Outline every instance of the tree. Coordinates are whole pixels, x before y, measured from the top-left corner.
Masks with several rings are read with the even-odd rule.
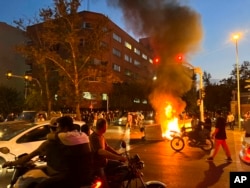
[[[5,86],[0,86],[0,113],[5,117],[10,113],[20,113],[22,110],[24,102],[24,98],[23,94],[18,92],[16,89],[7,87]]]
[[[203,76],[203,78],[202,78],[204,82],[204,85],[207,86],[211,85],[211,81],[210,80],[211,78],[211,74],[206,72],[207,71],[204,71]]]
[[[82,92],[87,90],[89,88],[85,88],[86,82],[93,81],[104,82],[108,80],[112,82],[113,78],[109,78],[113,76],[107,71],[107,62],[101,58],[103,58],[103,54],[107,49],[107,45],[102,43],[103,38],[108,35],[110,31],[107,26],[109,19],[101,14],[94,24],[83,26],[83,18],[77,11],[82,0],[54,0],[54,9],[48,8],[40,10],[40,20],[44,21],[43,23],[30,26],[26,28],[28,37],[32,40],[29,46],[23,46],[19,48],[21,52],[37,65],[43,66],[44,70],[42,74],[46,76],[45,80],[46,86],[47,100],[51,100],[51,96],[49,92],[51,87],[48,81],[48,70],[51,70],[47,66],[53,67],[53,70],[57,72],[59,84],[58,99],[63,101],[67,105],[74,106],[77,117],[77,119],[81,119],[80,110],[80,106],[82,98]]]

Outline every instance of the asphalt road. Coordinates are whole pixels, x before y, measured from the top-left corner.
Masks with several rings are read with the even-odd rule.
[[[128,147],[130,155],[139,154],[141,158],[145,163],[145,167],[143,171],[145,181],[156,180],[164,182],[170,188],[225,188],[229,187],[229,177],[230,172],[245,172],[250,171],[250,166],[240,161],[239,157],[238,157],[241,146],[241,137],[244,133],[242,131],[234,130],[235,131],[227,130],[228,139],[227,139],[232,155],[233,163],[228,163],[224,160],[225,156],[221,147],[221,149],[215,158],[213,162],[207,162],[206,159],[209,154],[198,148],[193,148],[186,145],[182,152],[176,152],[171,149],[169,141],[162,139],[151,139],[152,137],[151,133],[145,135],[145,140],[140,138],[144,135],[137,129],[133,129],[125,132],[124,127],[118,126],[110,126],[105,135],[109,144],[118,149],[120,148],[120,141],[124,140],[128,143]],[[7,182],[9,182],[10,174],[6,177],[0,177],[0,188],[6,187]]]
[[[170,188],[228,188],[230,184],[230,172],[250,172],[250,165],[247,165],[239,159],[239,152],[241,148],[241,138],[245,132],[237,130],[227,130],[228,139],[227,140],[232,156],[233,162],[228,164],[225,160],[225,156],[222,147],[212,163],[205,160],[210,155],[199,148],[193,148],[186,145],[184,149],[180,152],[176,152],[171,149],[169,140],[147,140],[147,133],[145,136],[146,140],[140,139],[142,135],[139,130],[135,129],[124,133],[123,135],[121,127],[116,128],[112,127],[106,136],[111,144],[118,149],[119,145],[119,140],[123,139],[130,143],[130,154],[132,155],[138,153],[145,163],[144,176],[145,181],[156,180],[162,181]],[[115,143],[114,137],[117,138]],[[120,131],[120,135],[116,133]],[[153,135],[149,135],[150,139]]]

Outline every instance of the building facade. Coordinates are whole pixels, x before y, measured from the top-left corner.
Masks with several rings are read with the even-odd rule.
[[[147,39],[145,39],[138,41],[131,37],[127,32],[123,30],[113,22],[109,18],[108,20],[107,27],[110,32],[102,39],[101,43],[107,46],[107,50],[99,56],[97,53],[96,57],[92,58],[93,63],[96,64],[104,63],[109,71],[110,75],[112,75],[113,83],[119,82],[121,83],[146,82],[153,79],[154,71],[153,59],[152,52],[146,44]],[[98,86],[100,92],[98,95],[102,97],[100,101],[100,97],[96,97],[97,94],[90,89],[85,91],[83,94],[84,99],[82,103],[82,107],[85,108],[91,105],[95,104],[95,107],[100,108],[103,106],[103,101],[107,100],[108,93],[107,89],[110,88],[112,83],[95,83],[90,85],[96,85],[95,90]],[[96,23],[100,18],[107,18],[105,15],[98,13],[86,11],[83,11],[78,13],[81,19],[81,31],[78,36],[80,45],[85,42],[84,35],[84,30],[91,30]],[[35,25],[29,27],[30,30],[40,28],[43,23]],[[92,81],[97,81],[95,80],[89,80]]]

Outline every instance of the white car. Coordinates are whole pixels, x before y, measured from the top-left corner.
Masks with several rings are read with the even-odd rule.
[[[7,154],[0,153],[0,175],[2,172],[2,164],[6,161],[11,161],[15,160],[15,156],[17,156],[24,153],[29,153],[36,149],[40,146],[40,144],[46,140],[46,135],[50,132],[50,128],[49,127],[50,121],[46,121],[33,123],[24,121],[11,121],[7,122],[4,122],[0,123],[0,148],[3,147],[7,147],[9,148],[11,153]],[[74,124],[77,125],[80,130],[80,127],[86,124],[85,122],[81,121],[74,121]]]

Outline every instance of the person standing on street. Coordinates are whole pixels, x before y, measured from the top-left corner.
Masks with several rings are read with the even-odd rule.
[[[233,116],[232,112],[229,112],[227,116],[227,122],[229,126],[230,130],[234,130],[234,114]]]
[[[218,152],[220,147],[221,146],[222,146],[225,153],[227,157],[226,160],[229,162],[233,161],[232,160],[230,151],[226,141],[227,137],[226,132],[226,119],[222,116],[222,112],[219,110],[218,110],[215,115],[216,115],[216,123],[214,132],[212,133],[212,137],[216,138],[215,139],[214,144],[214,148],[211,152],[210,157],[207,158],[207,161],[212,161]]]

